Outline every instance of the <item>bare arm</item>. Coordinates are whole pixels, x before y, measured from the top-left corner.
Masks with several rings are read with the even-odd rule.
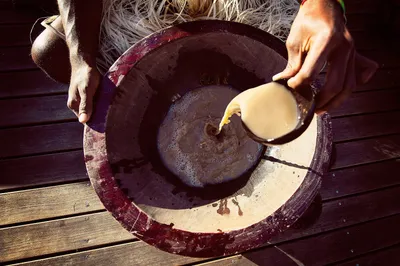
[[[69,49],[69,55],[71,66],[71,76],[68,101],[67,105],[79,118],[80,122],[85,123],[89,120],[92,110],[93,97],[97,88],[99,85],[101,76],[96,67],[96,57],[98,52],[98,48],[102,8],[102,0],[58,0],[59,9],[65,33],[67,45]]]
[[[289,87],[297,88],[314,80],[325,63],[328,62],[328,72],[326,77],[326,81],[319,94],[317,103],[318,113],[322,113],[338,106],[350,95],[352,90],[358,85],[367,82],[375,72],[378,67],[376,63],[358,54],[355,50],[353,40],[346,26],[342,11],[336,0],[307,0],[300,9],[293,24],[286,44],[288,51],[288,65],[284,71],[276,75],[273,79],[287,78]]]

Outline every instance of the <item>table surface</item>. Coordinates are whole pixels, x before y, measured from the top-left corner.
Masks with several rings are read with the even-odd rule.
[[[341,107],[331,113],[334,139],[334,150],[331,170],[324,176],[321,191],[322,209],[317,221],[306,227],[295,227],[276,237],[262,247],[239,255],[214,259],[202,259],[179,256],[163,252],[140,241],[123,228],[104,208],[89,183],[83,160],[82,145],[83,128],[66,106],[68,85],[57,84],[49,79],[34,65],[29,56],[30,51],[29,32],[32,24],[42,13],[31,9],[24,11],[12,9],[7,0],[0,2],[0,136],[0,264],[71,265],[162,265],[189,264],[216,265],[324,265],[329,264],[352,265],[395,265],[400,263],[400,177],[400,52],[394,48],[399,45],[400,21],[394,14],[400,14],[400,6],[394,2],[390,5],[371,0],[347,0],[348,25],[354,37],[359,52],[376,60],[381,67],[370,83],[360,86]]]

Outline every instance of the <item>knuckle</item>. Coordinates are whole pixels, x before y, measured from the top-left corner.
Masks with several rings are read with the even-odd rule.
[[[72,110],[73,108],[73,104],[71,100],[68,100],[67,103],[67,107]]]
[[[296,44],[295,40],[291,39],[288,39],[286,42],[286,48],[289,50],[295,50]]]
[[[301,82],[302,83],[308,83],[312,81],[312,73],[309,71],[302,71],[298,73],[299,79]]]

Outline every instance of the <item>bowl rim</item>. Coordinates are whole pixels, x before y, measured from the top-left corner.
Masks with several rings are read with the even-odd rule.
[[[90,121],[85,125],[84,134],[84,158],[87,170],[91,183],[104,206],[123,227],[143,241],[160,249],[172,253],[195,257],[213,257],[234,254],[261,246],[273,236],[289,228],[307,209],[320,189],[322,175],[328,170],[332,147],[332,132],[330,118],[327,114],[317,117],[317,136],[315,152],[306,176],[300,186],[287,202],[271,215],[260,221],[243,229],[213,233],[205,233],[191,232],[174,228],[172,225],[162,224],[153,219],[145,213],[128,198],[119,188],[108,160],[106,145],[105,128],[107,113],[112,102],[115,90],[132,67],[147,54],[163,45],[179,39],[206,33],[231,33],[251,38],[260,42],[274,50],[287,60],[287,53],[284,43],[275,37],[259,29],[240,23],[215,20],[204,20],[185,23],[170,27],[150,35],[129,48],[110,68],[104,76],[95,98],[94,110]]]

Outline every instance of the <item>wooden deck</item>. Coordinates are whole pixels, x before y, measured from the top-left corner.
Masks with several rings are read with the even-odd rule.
[[[59,265],[164,265],[186,264],[207,265],[297,265],[290,256],[306,265],[400,265],[400,62],[399,43],[400,24],[396,16],[400,14],[400,5],[389,1],[385,4],[370,0],[347,0],[348,24],[354,36],[359,51],[380,63],[380,69],[371,82],[358,88],[344,105],[332,112],[333,120],[335,159],[329,173],[324,176],[321,192],[322,202],[322,211],[317,221],[306,229],[290,229],[260,248],[238,255],[215,259],[200,259],[177,256],[160,251],[138,240],[120,226],[104,208],[89,183],[84,166],[82,151],[82,127],[66,106],[67,86],[52,82],[33,64],[29,56],[30,45],[29,32],[31,25],[40,14],[35,11],[13,11],[6,0],[1,0],[0,5],[0,242],[0,264]]]

